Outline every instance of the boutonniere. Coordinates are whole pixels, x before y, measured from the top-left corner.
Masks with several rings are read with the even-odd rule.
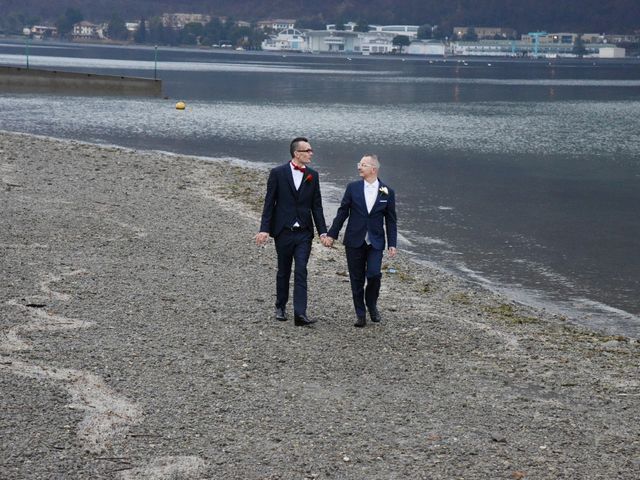
[[[385,186],[383,186],[379,188],[379,190],[382,194],[387,195],[388,195],[389,191],[388,193],[388,188]]]
[[[310,182],[314,179],[313,178],[312,174],[308,174],[305,178],[305,182],[309,183]]]

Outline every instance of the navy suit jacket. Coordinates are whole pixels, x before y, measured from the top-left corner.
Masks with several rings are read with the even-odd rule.
[[[306,169],[299,190],[296,190],[289,162],[272,169],[269,175],[260,228],[260,232],[269,232],[270,236],[275,237],[279,235],[283,229],[292,227],[297,221],[302,228],[313,232],[314,222],[319,235],[327,232],[323,211],[318,172],[308,167]]]
[[[357,248],[363,245],[367,232],[369,233],[369,240],[373,248],[380,250],[385,250],[385,223],[386,225],[386,237],[389,247],[397,247],[397,219],[395,207],[395,192],[381,181],[379,179],[379,192],[370,214],[367,209],[364,191],[364,179],[348,184],[336,216],[327,235],[333,238],[338,238],[339,233],[346,219],[349,218],[343,242],[345,246]],[[381,187],[386,187],[388,194],[380,191]]]

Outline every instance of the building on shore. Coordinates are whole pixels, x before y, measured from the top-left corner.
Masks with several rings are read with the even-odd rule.
[[[414,40],[409,46],[406,51],[407,54],[414,55],[441,56],[446,56],[446,45],[440,41],[436,40]]]
[[[271,35],[264,40],[261,45],[262,49],[266,51],[294,51],[301,52],[308,51],[307,40],[306,36],[302,31],[292,28],[281,30],[277,35]]]
[[[27,27],[23,28],[23,34],[26,36],[30,36],[35,39],[52,38],[58,36],[58,30],[56,27],[39,25],[35,25],[31,27]]]
[[[390,34],[395,36],[400,35],[409,37],[409,39],[413,39],[417,38],[419,26],[415,25],[369,25],[369,33],[381,33]]]
[[[458,41],[451,44],[453,54],[459,56],[527,57],[542,58],[576,57],[575,44],[562,42],[554,43],[538,43],[521,40],[482,40],[475,42]],[[621,58],[625,56],[625,49],[602,43],[583,43],[584,57],[611,58]]]
[[[257,27],[263,30],[271,30],[276,32],[280,32],[283,30],[293,29],[295,27],[296,19],[269,19],[256,22]]]
[[[516,39],[517,31],[512,28],[498,27],[483,27],[473,26],[463,27],[459,26],[453,28],[453,32],[457,39],[462,39],[471,31],[476,34],[477,39]]]
[[[190,23],[198,23],[205,25],[211,21],[211,16],[202,14],[192,13],[164,13],[161,18],[162,24],[164,27],[168,27],[176,29],[181,29]]]
[[[79,41],[94,40],[102,40],[107,38],[106,33],[107,28],[106,24],[96,24],[86,21],[82,21],[73,25],[71,35],[73,40]]]
[[[316,53],[352,53],[360,51],[359,35],[357,32],[332,30],[312,30],[305,33],[307,39],[308,51]]]
[[[603,37],[601,34],[593,33],[586,33],[582,34],[566,32],[551,33],[543,32],[529,32],[531,33],[521,35],[521,41],[526,43],[551,44],[565,44],[574,45],[580,37],[584,43],[603,43]]]

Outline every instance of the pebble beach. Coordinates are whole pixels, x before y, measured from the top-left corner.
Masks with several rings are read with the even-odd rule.
[[[0,457],[0,479],[640,479],[640,345],[637,339],[603,334],[577,326],[569,319],[525,306],[439,270],[417,263],[401,251],[396,259],[384,260],[380,306],[383,322],[354,329],[354,317],[343,247],[324,248],[316,237],[309,265],[309,316],[318,321],[310,328],[274,320],[276,257],[272,239],[263,249],[254,244],[268,171],[190,157],[0,132]]]

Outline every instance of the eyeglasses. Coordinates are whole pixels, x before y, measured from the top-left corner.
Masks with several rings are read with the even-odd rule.
[[[362,163],[358,163],[355,165],[359,168],[366,168],[371,167],[373,166],[368,164]]]
[[[313,149],[307,149],[305,150],[296,150],[296,152],[305,153],[312,153],[313,151]]]

